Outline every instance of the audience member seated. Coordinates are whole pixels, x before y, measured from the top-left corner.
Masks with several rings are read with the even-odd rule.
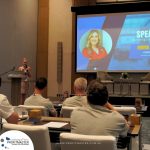
[[[129,128],[128,124],[124,117],[121,114],[114,110],[114,109],[110,103],[108,103],[108,92],[106,86],[105,86],[101,83],[95,80],[94,80],[90,82],[90,83],[87,90],[87,100],[89,104],[88,107],[81,107],[73,111],[71,117],[71,132],[73,133],[89,135],[111,135],[117,137],[122,136],[126,136]]]
[[[57,114],[55,109],[52,103],[49,99],[43,97],[42,94],[47,85],[47,79],[43,77],[41,77],[37,79],[35,84],[34,93],[29,97],[25,100],[24,105],[32,106],[30,105],[38,106],[42,106],[46,107],[49,113],[49,116],[56,116]]]
[[[13,107],[10,105],[8,100],[6,96],[1,94],[0,95],[0,119],[1,117],[5,119],[6,119],[6,120],[8,123],[17,124],[19,116],[18,115],[15,111],[14,113]],[[1,123],[1,118],[0,120],[0,125]]]
[[[74,88],[75,96],[74,96],[67,98],[66,99],[63,103],[62,108],[63,106],[76,107],[81,107],[87,105],[86,91],[87,85],[87,80],[85,78],[81,77],[79,78],[77,78],[74,82]]]

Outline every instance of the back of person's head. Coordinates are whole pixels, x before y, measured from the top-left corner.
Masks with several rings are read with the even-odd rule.
[[[43,77],[41,77],[37,79],[35,85],[36,88],[40,90],[43,90],[47,85],[47,79]]]
[[[87,80],[85,78],[81,77],[77,78],[74,82],[74,87],[75,91],[85,92],[87,87]]]
[[[92,80],[89,84],[87,90],[87,99],[89,104],[97,105],[101,105],[102,106],[106,104],[108,100],[108,92],[106,86],[103,85],[103,84],[96,80]]]

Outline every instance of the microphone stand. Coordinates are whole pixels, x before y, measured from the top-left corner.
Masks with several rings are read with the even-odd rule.
[[[1,76],[2,76],[10,72],[15,70],[15,67],[13,67],[13,68],[0,74],[0,87],[1,85],[2,80]]]

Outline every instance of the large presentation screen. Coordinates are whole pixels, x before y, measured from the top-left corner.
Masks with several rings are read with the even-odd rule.
[[[76,72],[95,72],[99,71],[118,72],[148,72],[150,69],[150,11],[146,11],[142,12],[129,12],[105,14],[77,15],[76,30]]]

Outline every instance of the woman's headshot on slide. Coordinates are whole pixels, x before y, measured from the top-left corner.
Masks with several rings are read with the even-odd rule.
[[[105,31],[103,30],[93,29],[89,31],[88,31],[81,37],[80,42],[80,50],[83,56],[89,60],[89,62],[88,66],[92,67],[94,70],[94,67],[98,67],[100,64],[96,62],[99,61],[105,58],[110,53],[112,46],[112,40],[109,34]]]
[[[86,57],[91,60],[95,60],[104,58],[107,54],[107,52],[103,46],[102,45],[102,33],[98,30],[91,30],[88,35],[87,38],[85,47],[82,52],[82,54]]]

